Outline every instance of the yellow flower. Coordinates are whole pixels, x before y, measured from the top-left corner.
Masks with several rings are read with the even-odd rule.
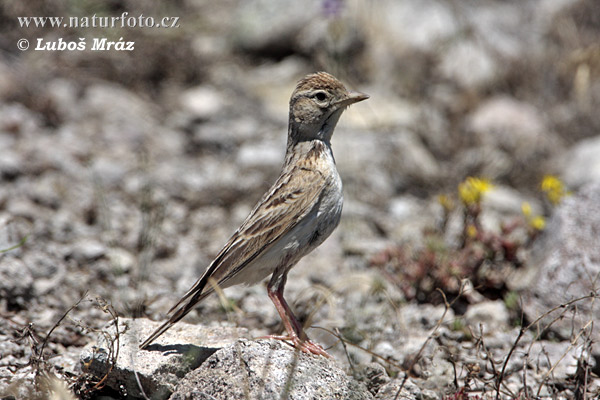
[[[468,237],[472,239],[476,237],[477,235],[477,228],[472,224],[468,224],[466,232]]]
[[[458,189],[459,196],[463,204],[467,205],[480,204],[483,194],[487,192],[493,188],[493,186],[489,180],[478,178],[472,177],[468,177],[467,179],[459,184]]]
[[[541,189],[545,194],[548,200],[554,205],[556,205],[560,203],[563,197],[570,195],[571,193],[565,189],[563,182],[555,176],[551,175],[546,175],[542,180],[541,185]]]
[[[544,229],[546,224],[546,222],[543,216],[535,216],[529,220],[529,225],[536,230],[540,231]]]
[[[530,227],[536,230],[540,231],[544,229],[546,224],[545,218],[539,215],[533,216],[532,212],[532,208],[529,202],[523,202],[521,208],[522,208],[522,212],[526,219]]]
[[[443,194],[438,196],[438,203],[443,207],[445,211],[450,211],[455,208],[454,207],[454,203],[451,197],[447,195]]]
[[[523,202],[522,205],[522,212],[525,217],[530,217],[532,213],[531,204],[530,206],[529,202]]]

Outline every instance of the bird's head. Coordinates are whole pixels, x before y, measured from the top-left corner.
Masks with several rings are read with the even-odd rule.
[[[344,109],[352,104],[369,98],[369,96],[363,93],[348,91],[341,82],[331,75],[325,72],[320,72],[309,74],[299,81],[290,99],[290,133],[295,141],[319,139],[329,141],[336,125]]]

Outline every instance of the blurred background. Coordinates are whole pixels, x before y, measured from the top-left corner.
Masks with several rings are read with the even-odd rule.
[[[305,321],[342,331],[350,341],[402,362],[410,348],[407,321],[422,321],[416,317],[399,318],[399,309],[422,314],[424,330],[436,324],[430,320],[445,300],[436,289],[441,288],[452,303],[450,320],[455,321],[474,304],[499,301],[506,313],[506,330],[523,322],[518,297],[529,281],[510,277],[528,264],[528,251],[562,197],[600,179],[600,8],[595,0],[359,0],[139,1],[4,0],[0,5],[0,251],[0,276],[1,337],[14,340],[16,331],[33,323],[33,335],[42,335],[86,292],[89,300],[72,311],[79,324],[61,324],[46,350],[58,354],[73,352],[92,340],[81,324],[97,325],[111,320],[91,299],[102,298],[121,316],[163,319],[166,311],[188,289],[278,175],[285,149],[289,97],[297,81],[307,73],[324,70],[338,77],[350,89],[366,92],[372,97],[346,111],[331,142],[344,184],[345,202],[341,225],[324,245],[302,261],[290,274],[287,295]],[[257,336],[282,329],[262,284],[252,288],[227,290],[232,310],[215,298],[209,299],[186,321],[211,325],[231,318]],[[178,28],[117,27],[22,26],[19,17],[119,17],[126,11],[130,17],[178,17]],[[25,340],[4,344],[4,369],[27,356]],[[39,38],[45,42],[86,42],[86,50],[34,51]],[[91,50],[94,38],[134,43],[134,51]],[[310,334],[325,343],[334,344],[336,338],[314,328]],[[357,351],[350,355],[355,363],[367,362],[371,355]],[[24,37],[31,45],[21,52],[16,45]],[[464,278],[471,290],[464,295]]]

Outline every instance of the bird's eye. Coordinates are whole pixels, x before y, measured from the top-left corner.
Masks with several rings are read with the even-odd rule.
[[[313,96],[319,101],[324,101],[327,97],[326,93],[324,92],[318,92]]]

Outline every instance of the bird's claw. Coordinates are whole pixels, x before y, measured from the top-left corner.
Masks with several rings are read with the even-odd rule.
[[[330,359],[333,357],[327,353],[323,347],[318,344],[313,342],[308,339],[304,340],[300,339],[298,336],[284,335],[268,335],[258,338],[261,339],[271,339],[283,341],[295,348],[305,353],[310,354],[319,355]]]

